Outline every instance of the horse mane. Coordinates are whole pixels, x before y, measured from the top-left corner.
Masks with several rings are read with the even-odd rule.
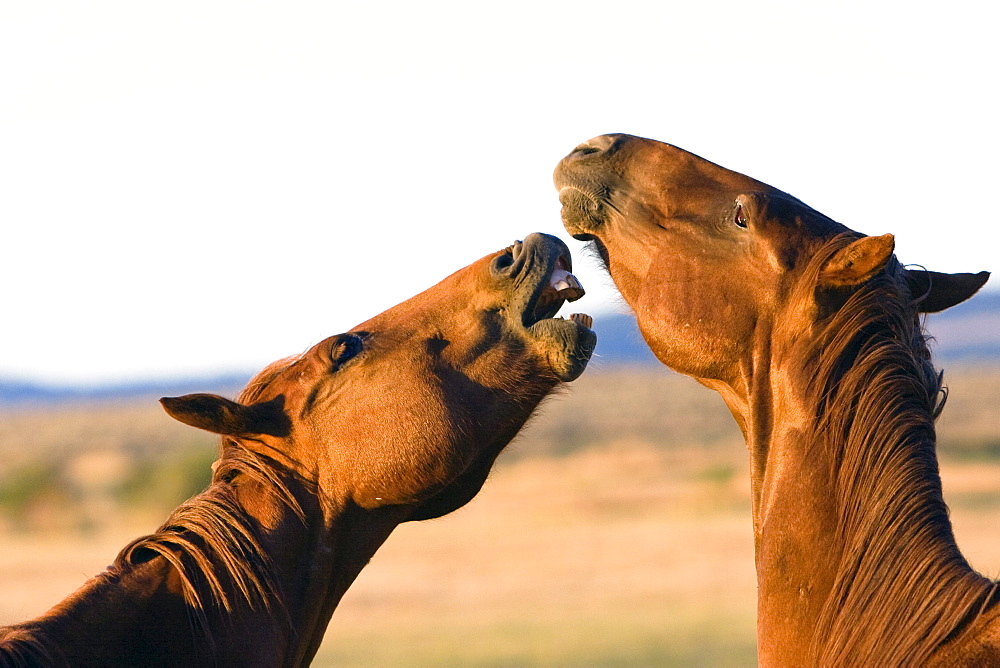
[[[66,663],[65,658],[58,653],[58,649],[38,638],[33,632],[18,628],[6,629],[0,629],[0,662],[3,666],[11,668],[34,668],[38,666],[54,666]]]
[[[887,269],[849,295],[827,295],[844,303],[830,314],[821,314],[814,335],[794,348],[796,367],[802,369],[807,388],[807,404],[815,406],[816,418],[804,441],[823,450],[833,488],[842,552],[837,555],[832,587],[816,626],[812,652],[820,665],[921,665],[939,646],[966,630],[986,606],[996,585],[973,571],[956,547],[942,492],[936,455],[934,421],[947,398],[941,376],[932,366],[926,337],[904,280],[903,269],[893,257]],[[824,262],[856,237],[847,233],[831,240],[815,257],[802,284],[813,290]]]
[[[290,623],[271,559],[262,547],[261,528],[258,522],[246,512],[230,482],[239,474],[269,490],[304,523],[304,512],[271,459],[251,449],[241,439],[222,437],[220,444],[220,458],[213,466],[213,481],[208,489],[177,507],[154,533],[138,538],[124,547],[115,559],[112,569],[124,569],[157,556],[165,558],[177,572],[193,626],[212,644],[207,612],[214,609],[228,614],[241,607],[278,612]],[[295,360],[291,358],[273,363],[258,374],[239,395],[239,401],[249,402]]]

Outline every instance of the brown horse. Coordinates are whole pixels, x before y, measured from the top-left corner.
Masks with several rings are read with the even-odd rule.
[[[176,509],[160,529],[125,546],[111,567],[38,619],[0,630],[0,665],[185,665],[294,666],[308,664],[318,648],[335,606],[369,559],[399,523],[442,516],[466,504],[481,489],[494,461],[548,393],[583,372],[596,341],[588,316],[554,317],[563,302],[583,296],[565,244],[552,236],[533,234],[513,246],[481,259],[426,291],[343,334],[326,339],[300,356],[276,362],[257,375],[236,401],[205,393],[161,400],[168,413],[184,423],[222,435],[221,451],[209,489]]]
[[[554,171],[566,228],[578,239],[592,240],[622,295],[633,308],[646,341],[662,362],[720,392],[747,438],[751,461],[752,501],[758,583],[758,651],[762,665],[860,665],[1000,663],[1000,607],[996,584],[974,572],[957,549],[942,496],[935,451],[934,419],[942,406],[940,375],[933,369],[918,313],[943,310],[973,295],[987,281],[988,273],[947,275],[899,265],[891,235],[864,237],[780,191],[667,144],[626,135],[606,135],[579,145]]]

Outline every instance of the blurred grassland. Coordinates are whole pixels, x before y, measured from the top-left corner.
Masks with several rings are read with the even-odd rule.
[[[640,666],[644,665],[735,666],[755,664],[755,590],[746,449],[734,422],[717,395],[696,383],[659,368],[591,369],[564,395],[552,398],[503,457],[480,496],[465,508],[440,520],[402,525],[375,556],[336,612],[315,665],[348,666]],[[40,614],[108,563],[127,540],[154,529],[172,507],[206,485],[216,446],[215,438],[170,420],[153,400],[16,412],[0,418],[0,625]],[[960,546],[976,568],[996,578],[1000,568],[1000,368],[949,368],[950,401],[938,425],[942,475]]]

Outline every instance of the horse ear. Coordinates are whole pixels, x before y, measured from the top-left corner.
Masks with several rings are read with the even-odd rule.
[[[263,434],[278,437],[287,436],[291,430],[291,423],[284,410],[284,397],[280,395],[269,401],[248,405],[235,402],[217,395],[200,393],[174,397],[164,397],[159,401],[170,416],[185,424],[214,433],[233,436],[245,436],[253,434]]]
[[[894,238],[891,233],[880,236],[869,236],[860,238],[838,251],[826,263],[820,273],[819,281],[822,286],[832,288],[853,286],[865,282],[884,268],[889,261],[894,250]]]
[[[918,301],[918,311],[924,313],[935,313],[956,305],[970,298],[986,283],[990,276],[990,272],[948,274],[923,270],[906,270],[906,277],[911,296]]]

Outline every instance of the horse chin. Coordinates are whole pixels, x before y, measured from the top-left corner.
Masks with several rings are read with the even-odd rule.
[[[596,346],[597,338],[596,334],[590,327],[592,320],[587,314],[571,314],[568,319],[554,318],[540,320],[528,329],[531,336],[543,347],[549,366],[560,381],[569,382],[579,377],[585,369]]]

